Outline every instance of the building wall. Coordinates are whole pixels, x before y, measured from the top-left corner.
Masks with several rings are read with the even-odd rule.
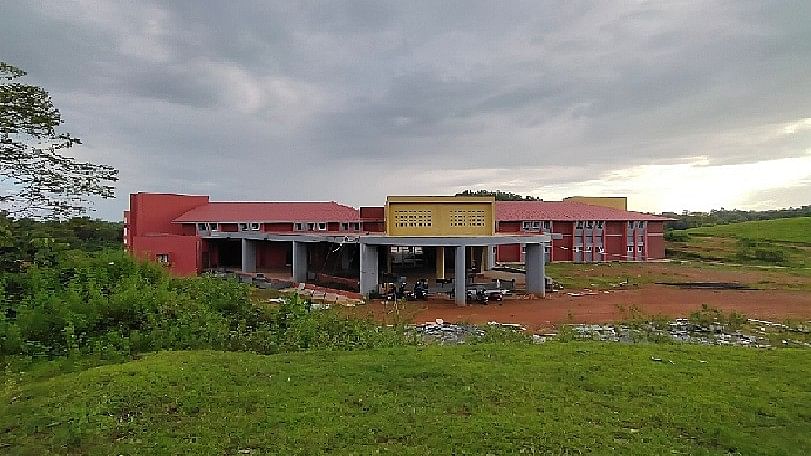
[[[170,234],[182,234],[182,225],[172,223],[173,220],[182,214],[196,207],[207,204],[209,200],[209,196],[194,196],[163,194],[138,193],[130,195],[130,208],[128,220],[129,235],[133,237],[159,233]]]
[[[626,221],[608,221],[605,226],[605,246],[606,250],[605,261],[625,261],[627,254],[627,247],[625,243],[626,239]]]
[[[191,209],[208,203],[209,196],[195,196],[164,194],[138,193],[130,195],[130,209],[126,212],[127,246],[128,251],[138,258],[156,261],[159,255],[169,255],[169,261],[167,266],[174,275],[193,275],[199,272],[201,264],[200,245],[200,238],[196,236],[193,224],[190,229],[182,224],[173,224],[172,220]]]
[[[133,244],[139,246],[132,252],[138,259],[153,261],[157,261],[158,255],[164,254],[169,255],[169,262],[167,266],[172,274],[180,276],[196,275],[201,270],[201,241],[198,237],[166,234],[159,235],[137,236],[131,238]]]
[[[661,259],[665,258],[665,244],[663,235],[664,227],[664,223],[662,222],[650,221],[652,222],[648,222],[647,235],[647,259]]]
[[[386,211],[386,233],[391,236],[486,236],[493,235],[495,231],[495,201],[493,197],[388,197]]]

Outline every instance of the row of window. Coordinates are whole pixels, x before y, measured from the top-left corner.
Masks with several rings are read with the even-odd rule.
[[[582,228],[590,229],[594,228],[601,229],[603,228],[604,222],[602,221],[594,221],[590,220],[588,221],[582,221],[582,220],[576,222],[576,228],[579,229],[584,229]]]
[[[310,222],[306,223],[302,222],[300,223],[294,223],[294,231],[327,231],[327,222]],[[261,227],[260,222],[242,222],[238,224],[239,231],[259,231]],[[342,222],[340,225],[340,231],[361,231],[361,222]],[[219,231],[219,223],[197,223],[197,227],[198,231]]]
[[[198,231],[218,231],[219,229],[219,224],[217,223],[198,223],[197,225]]]
[[[545,231],[551,231],[552,221],[522,221],[522,231],[541,231],[542,229]]]

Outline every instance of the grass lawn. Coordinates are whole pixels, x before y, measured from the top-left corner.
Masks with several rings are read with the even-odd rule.
[[[744,238],[748,239],[811,244],[811,217],[790,218],[761,221],[752,221],[707,227],[694,228],[687,230],[688,234],[711,236]]]
[[[805,455],[811,451],[811,350],[762,351],[727,347],[577,343],[549,343],[541,346],[483,345],[449,347],[414,347],[356,352],[318,352],[263,356],[246,353],[202,352],[161,352],[136,361],[63,373],[46,362],[29,366],[24,374],[7,367],[0,405],[0,451],[12,454],[318,454],[322,453],[457,454],[686,454]]]

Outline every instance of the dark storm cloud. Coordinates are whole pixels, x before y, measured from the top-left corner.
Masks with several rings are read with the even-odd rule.
[[[702,156],[711,164],[735,164],[808,155],[811,144],[811,127],[781,134],[786,126],[811,116],[811,82],[806,69],[811,57],[811,5],[806,2],[510,2],[248,2],[127,2],[10,2],[0,7],[0,58],[28,69],[31,80],[47,86],[66,117],[68,130],[86,140],[78,155],[106,161],[122,169],[120,196],[135,190],[198,192],[231,199],[344,199],[351,203],[376,204],[386,193],[447,192],[467,187],[487,186],[542,194],[545,187],[589,181],[610,172],[648,164],[681,164]],[[807,195],[807,181],[797,188],[770,191],[789,202]],[[115,217],[125,200],[100,204],[103,216]]]

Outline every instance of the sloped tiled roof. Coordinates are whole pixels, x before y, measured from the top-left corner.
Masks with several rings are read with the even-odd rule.
[[[214,202],[192,209],[173,220],[177,223],[204,222],[295,222],[318,221],[356,221],[360,220],[358,209],[332,202]]]
[[[637,212],[623,210],[568,201],[496,201],[496,220],[503,221],[540,220],[563,221],[592,220],[615,221],[646,220],[651,221],[665,221],[671,219]]]

